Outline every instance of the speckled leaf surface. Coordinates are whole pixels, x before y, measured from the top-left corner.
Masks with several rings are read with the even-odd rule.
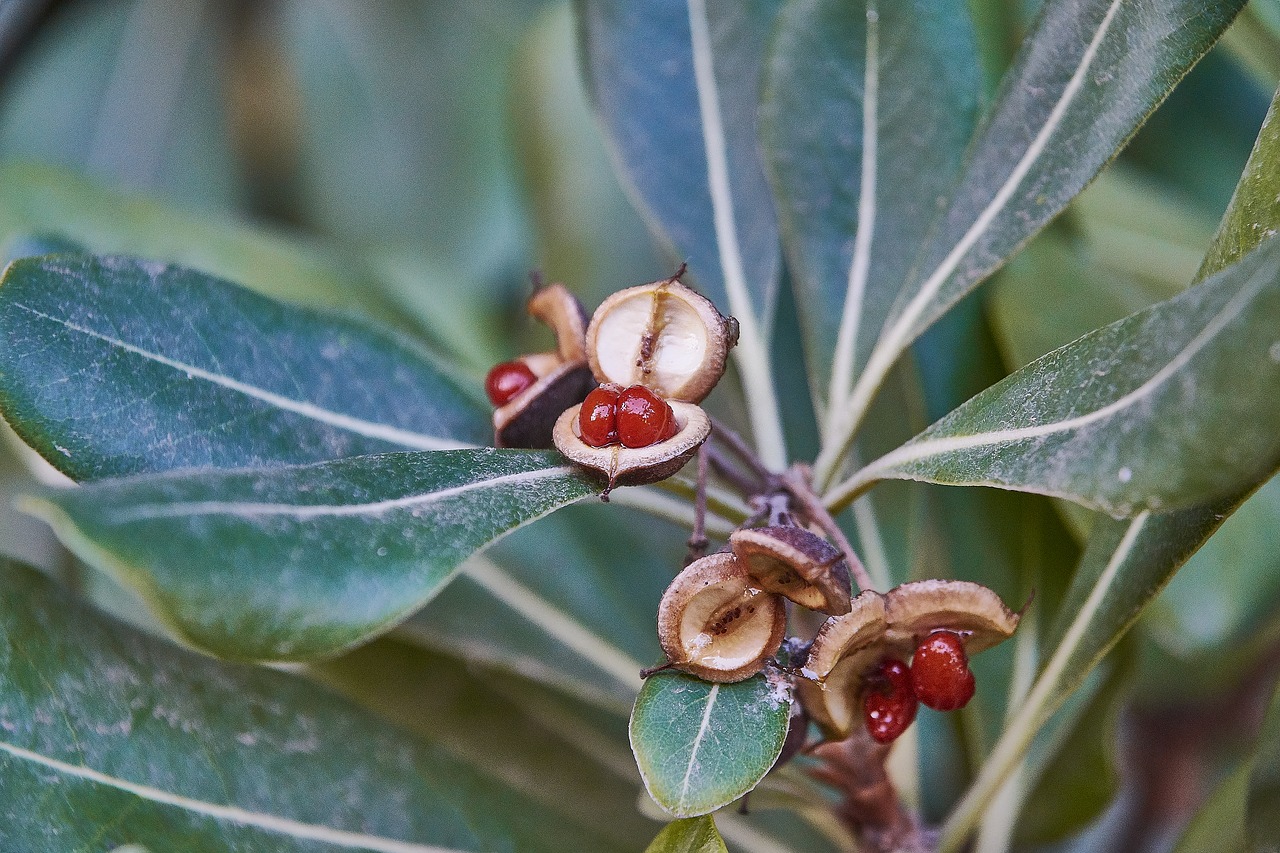
[[[71,600],[30,570],[8,566],[0,571],[0,804],[0,846],[7,850],[110,850],[130,844],[195,853],[364,851],[368,853],[449,853],[455,851],[626,850],[569,817],[549,822],[533,800],[429,741],[417,739],[296,676],[260,668],[222,663],[175,648],[106,619]]]
[[[994,104],[979,131],[942,224],[921,257],[914,282],[903,291],[894,310],[890,334],[906,344],[986,276],[1055,215],[1099,172],[1186,72],[1214,42],[1244,4],[1238,0],[1208,4],[1194,0],[1061,0],[1047,4],[1002,84]]]
[[[709,815],[678,820],[666,826],[646,849],[645,853],[728,853],[727,848],[715,825],[713,818]]]
[[[553,453],[488,449],[387,454],[263,470],[184,472],[127,478],[44,495],[27,501],[29,510],[51,522],[60,539],[81,557],[138,593],[169,628],[189,644],[229,659],[294,660],[330,655],[392,627],[428,601],[451,577],[459,564],[476,550],[517,527],[592,493],[597,487]]]
[[[227,467],[299,463],[404,449],[437,450],[490,442],[492,433],[487,411],[417,347],[393,335],[338,316],[284,304],[190,269],[128,258],[70,255],[20,259],[9,267],[0,286],[0,405],[18,433],[61,471],[78,480],[202,466]]]
[[[903,447],[870,464],[863,477],[897,477],[951,484],[994,486],[1061,496],[1120,517],[1150,510],[1170,510],[1221,497],[1264,479],[1280,458],[1280,337],[1280,241],[1270,240],[1238,263],[1182,294],[1090,334],[1038,360],[967,402]]]
[[[939,212],[938,199],[950,192],[976,120],[980,81],[967,6],[957,0],[909,2],[807,0],[785,4],[770,46],[762,105],[762,142],[777,197],[784,244],[793,271],[815,396],[827,402],[829,385],[842,397],[865,358]]]
[[[632,748],[649,794],[663,809],[678,817],[690,817],[709,813],[733,801],[753,789],[778,758],[786,736],[791,703],[789,693],[761,674],[733,684],[712,684],[682,673],[664,672],[650,677],[638,696],[631,716],[630,733]]]

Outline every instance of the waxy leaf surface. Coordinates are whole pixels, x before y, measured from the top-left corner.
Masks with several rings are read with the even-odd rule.
[[[0,407],[19,434],[60,470],[77,480],[204,466],[225,467],[302,463],[403,449],[436,450],[486,443],[492,436],[487,411],[416,347],[392,335],[341,317],[280,303],[190,269],[128,258],[71,255],[22,259],[9,266],[0,288]]]
[[[535,800],[499,781],[499,776],[455,757],[435,743],[418,739],[297,676],[260,668],[217,662],[172,646],[106,619],[70,599],[32,571],[9,566],[0,571],[0,714],[0,844],[7,850],[110,850],[132,844],[152,850],[300,852],[429,853],[630,849],[567,814],[550,821]]]
[[[791,702],[789,693],[761,674],[732,684],[712,684],[682,673],[664,672],[649,677],[639,695],[632,713],[630,733],[632,747],[648,792],[663,809],[678,817],[690,817],[709,813],[733,801],[755,787],[779,757],[787,732]]]
[[[713,818],[709,814],[700,817],[677,820],[666,826],[646,849],[645,853],[728,853],[727,848],[715,825]]]
[[[955,0],[909,2],[804,0],[784,6],[770,49],[761,119],[766,157],[777,195],[784,243],[792,267],[815,394],[826,403],[832,372],[837,376],[833,390],[843,397],[881,328],[939,211],[938,200],[950,192],[975,123],[980,80],[966,4]]]
[[[291,660],[328,656],[392,627],[430,599],[469,555],[510,530],[592,493],[597,487],[553,453],[487,449],[387,454],[263,470],[184,472],[127,478],[49,494],[27,502],[30,510],[51,522],[60,538],[79,556],[137,592],[168,627],[193,646],[230,659]]]
[[[955,410],[902,448],[871,464],[859,478],[896,477],[951,484],[988,485],[1064,497],[1117,516],[1182,507],[1221,497],[1264,479],[1280,458],[1280,335],[1280,240],[1270,240],[1238,263],[1186,292],[1090,334],[1030,364]]]

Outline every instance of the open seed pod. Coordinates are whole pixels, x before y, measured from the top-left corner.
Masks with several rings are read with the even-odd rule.
[[[656,482],[671,476],[687,463],[711,431],[710,420],[699,406],[678,402],[670,402],[679,431],[671,438],[647,447],[627,448],[620,445],[593,447],[582,441],[580,434],[579,415],[581,404],[574,405],[560,416],[553,431],[555,446],[572,461],[603,473],[607,479],[606,492],[617,486],[643,485]]]
[[[592,371],[600,383],[610,382],[621,386],[644,385],[665,400],[698,403],[712,390],[724,372],[727,354],[736,341],[736,322],[722,316],[711,302],[673,278],[622,290],[609,296],[594,313],[586,334],[586,347]]]
[[[741,681],[760,671],[766,661],[776,653],[785,634],[786,614],[784,601],[780,596],[754,588],[744,566],[731,553],[719,552],[702,558],[692,563],[675,578],[664,594],[658,609],[658,637],[669,663],[674,667],[708,681],[719,682]]]
[[[586,312],[579,301],[559,283],[537,288],[526,304],[529,314],[549,326],[557,338],[557,351],[521,356],[516,360],[526,365],[537,379],[533,384],[494,411],[495,443],[498,447],[549,448],[553,446],[552,432],[557,418],[567,408],[581,402],[595,385],[587,361],[585,345]]]
[[[712,303],[680,283],[676,277],[619,291],[604,301],[596,311],[586,332],[586,350],[593,375],[602,385],[643,386],[671,407],[678,430],[674,436],[644,447],[592,446],[582,439],[577,407],[561,416],[552,433],[555,446],[572,461],[601,472],[607,479],[606,493],[615,486],[649,484],[670,476],[683,466],[710,432],[710,421],[698,406],[723,374],[728,351],[736,342],[736,321],[721,316]]]
[[[770,526],[735,531],[730,537],[730,546],[761,589],[780,594],[803,606],[833,615],[848,613],[850,609],[850,579],[849,568],[840,551],[825,539],[803,528],[795,526]]]
[[[954,632],[962,638],[967,653],[971,655],[995,646],[1012,635],[1017,627],[1020,617],[1008,609],[996,593],[982,585],[967,581],[931,579],[904,584],[889,591],[885,596],[887,626],[885,642],[898,649],[913,650],[919,640],[934,631],[942,629]]]
[[[807,712],[829,740],[842,740],[860,723],[863,680],[888,653],[884,641],[887,625],[884,595],[868,589],[852,599],[849,612],[826,621],[815,638],[797,684],[797,693]]]

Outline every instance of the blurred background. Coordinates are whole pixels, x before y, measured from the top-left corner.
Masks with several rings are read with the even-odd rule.
[[[571,3],[533,0],[377,0],[0,0],[0,254],[13,258],[32,241],[66,240],[102,252],[135,252],[199,266],[273,295],[375,317],[425,341],[476,383],[489,365],[547,343],[522,313],[530,269],[567,283],[591,306],[610,291],[665,275],[675,260],[658,251],[615,174],[579,77]],[[1192,278],[1243,167],[1280,76],[1280,0],[1253,0],[1238,22],[1157,112],[1121,157],[1066,213],[960,310],[982,314],[985,334],[964,357],[989,362],[984,383],[1091,329],[1180,291]],[[1203,719],[1225,695],[1249,701],[1251,685],[1271,682],[1280,632],[1280,555],[1268,534],[1280,521],[1280,488],[1266,486],[1180,574],[1120,648],[1108,677],[1123,687],[1096,688],[1069,765],[1054,778],[1070,783],[1080,809],[1027,819],[1031,841],[1050,842],[1076,832],[1114,798],[1123,774],[1129,810],[1155,810],[1140,824],[1117,817],[1092,829],[1121,845],[1126,826],[1166,827],[1166,837],[1137,839],[1128,849],[1164,849],[1215,775],[1246,743],[1247,727],[1210,745],[1189,736],[1187,750],[1161,749],[1161,762],[1116,760],[1118,755],[1182,741],[1160,735]],[[0,550],[49,568],[67,560],[42,527],[9,511],[7,497],[36,477],[14,446],[0,454]],[[1038,5],[1029,0],[972,0],[984,68],[992,92]],[[918,358],[947,347],[945,322],[920,342]],[[1079,535],[1090,520],[1068,509],[1061,522]],[[1170,774],[1201,781],[1182,791],[1167,785]],[[933,418],[961,399],[929,399]],[[647,637],[649,613],[639,614],[634,631]],[[942,778],[936,810],[952,795]],[[982,567],[958,567],[959,575],[981,577]]]

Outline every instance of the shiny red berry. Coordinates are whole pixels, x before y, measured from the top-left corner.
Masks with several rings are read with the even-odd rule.
[[[537,381],[537,377],[527,365],[519,361],[510,361],[498,364],[491,369],[486,378],[485,389],[490,400],[496,408],[503,406]]]
[[[617,416],[619,392],[615,385],[603,385],[591,391],[582,404],[579,414],[579,432],[584,443],[594,447],[602,447],[618,443]]]
[[[619,393],[617,419],[619,440],[625,447],[632,448],[646,447],[673,437],[677,431],[675,417],[670,405],[644,386],[634,385]]]
[[[959,709],[968,703],[975,693],[975,678],[970,669],[962,638],[954,632],[942,630],[929,634],[917,645],[910,672],[912,686],[920,702],[935,710],[948,711]]]
[[[872,738],[883,744],[890,743],[902,734],[914,721],[917,710],[917,700],[912,687],[912,677],[907,664],[897,659],[886,659],[866,678],[863,705],[865,724]]]

